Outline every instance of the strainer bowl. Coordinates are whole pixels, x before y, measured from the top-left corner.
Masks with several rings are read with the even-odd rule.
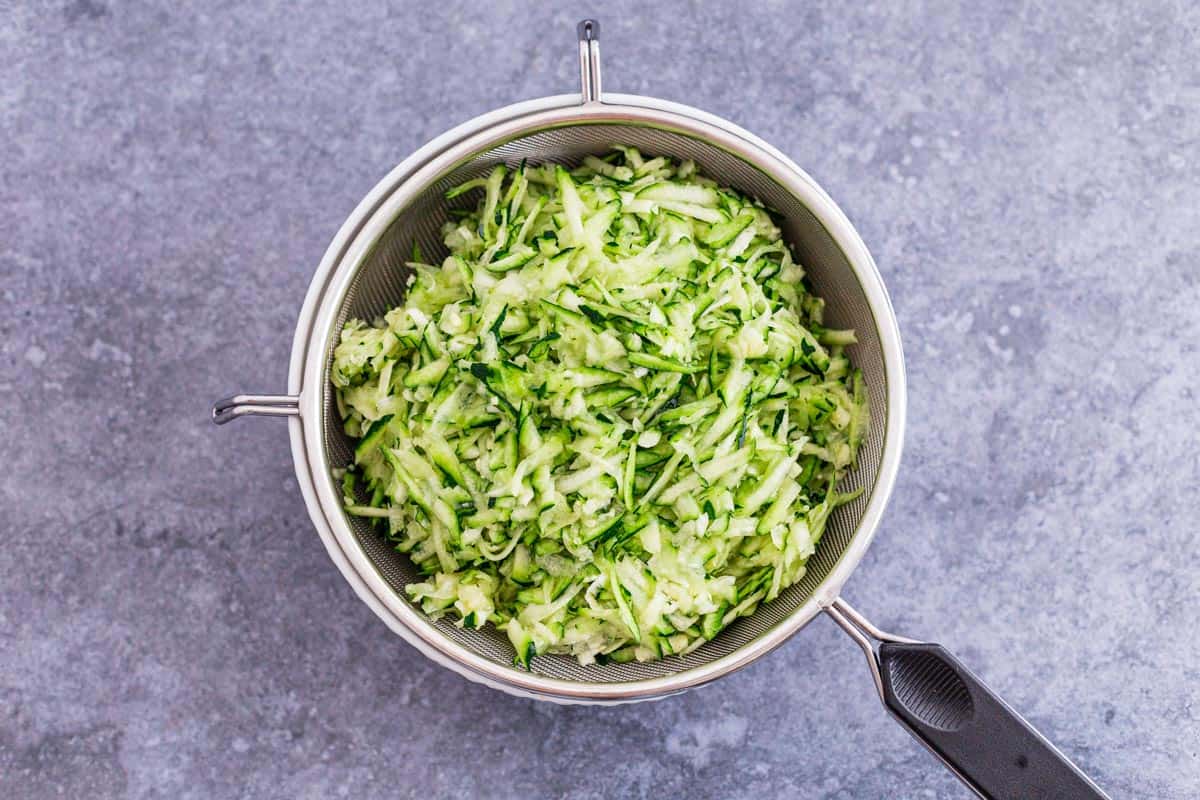
[[[882,284],[864,246],[832,202],[797,168],[734,132],[640,98],[618,98],[613,102],[553,107],[491,125],[432,158],[390,191],[344,250],[317,307],[306,340],[300,387],[303,448],[320,510],[342,548],[376,595],[420,638],[461,663],[469,652],[468,667],[513,686],[554,696],[603,700],[651,696],[711,679],[753,659],[775,645],[817,613],[821,589],[832,590],[840,583],[871,535],[889,491],[899,455],[903,381],[896,324]],[[512,649],[505,635],[493,629],[473,630],[456,627],[447,619],[432,623],[404,599],[404,585],[422,579],[405,556],[393,550],[364,520],[343,513],[339,486],[330,471],[351,461],[354,448],[343,432],[328,372],[339,332],[349,318],[375,319],[402,301],[407,273],[404,263],[416,244],[437,262],[446,252],[439,233],[451,207],[444,198],[446,189],[486,173],[498,163],[545,162],[576,164],[586,155],[607,153],[614,144],[629,144],[647,153],[694,160],[704,174],[760,200],[779,214],[782,229],[819,295],[826,299],[829,325],[856,329],[860,342],[849,351],[869,387],[873,418],[857,469],[847,479],[846,489],[864,488],[859,499],[837,510],[801,582],[689,655],[652,662],[582,666],[566,656],[538,656],[528,672],[512,667]]]

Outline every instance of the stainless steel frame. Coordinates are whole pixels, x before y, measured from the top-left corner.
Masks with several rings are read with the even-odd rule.
[[[899,332],[887,293],[869,252],[843,213],[808,175],[776,149],[732,123],[693,108],[653,98],[601,94],[598,25],[587,20],[578,27],[581,93],[519,103],[481,116],[438,137],[398,166],[359,204],[333,240],[311,284],[296,329],[287,396],[243,395],[219,402],[213,412],[217,424],[245,415],[289,416],[294,463],[307,507],[332,559],[358,594],[394,631],[430,657],[470,679],[516,694],[569,703],[622,703],[659,697],[705,683],[745,666],[781,644],[823,609],[836,608],[838,593],[870,543],[890,495],[900,458],[905,414],[905,384]],[[736,650],[693,669],[648,679],[616,682],[565,680],[517,670],[480,656],[429,625],[423,614],[398,595],[362,551],[341,510],[341,499],[328,476],[333,468],[322,433],[323,393],[328,356],[340,313],[356,271],[399,212],[432,181],[465,158],[531,131],[590,124],[636,125],[698,138],[735,155],[768,175],[801,200],[833,238],[856,273],[874,318],[887,374],[883,452],[869,498],[850,543],[817,590],[780,623]]]

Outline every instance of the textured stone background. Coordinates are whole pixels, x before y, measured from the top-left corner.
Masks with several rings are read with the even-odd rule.
[[[575,87],[574,21],[602,13],[606,87],[682,100],[733,119],[781,147],[823,183],[861,229],[890,286],[906,341],[911,391],[906,461],[882,531],[847,589],[849,598],[885,626],[947,643],[1117,797],[1189,799],[1200,795],[1198,460],[1200,341],[1200,12],[1193,3],[879,4],[602,4],[349,4],[341,10],[289,3],[72,2],[3,4],[0,22],[0,424],[4,443],[0,469],[0,797],[52,797],[613,796],[896,798],[966,797],[966,792],[883,714],[857,648],[823,618],[761,663],[703,690],[648,706],[598,710],[533,704],[479,688],[433,665],[395,637],[352,594],[314,536],[295,483],[283,424],[254,420],[217,431],[207,423],[209,402],[234,390],[282,391],[295,317],[312,270],[338,225],[376,180],[421,143],[457,122],[504,103]]]

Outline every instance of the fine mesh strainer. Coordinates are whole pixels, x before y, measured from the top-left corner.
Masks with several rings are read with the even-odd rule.
[[[813,180],[776,149],[729,122],[689,107],[647,97],[601,94],[597,23],[587,20],[578,26],[582,93],[519,103],[485,114],[438,137],[399,165],[369,193],[338,232],[315,274],[299,318],[292,353],[288,396],[240,395],[217,403],[212,414],[218,425],[243,415],[288,416],[296,472],[310,514],[331,557],[362,599],[396,632],[431,658],[471,679],[513,694],[560,702],[619,703],[666,696],[729,674],[775,648],[823,610],[864,648],[880,698],[905,726],[982,796],[1004,797],[1103,797],[1097,787],[941,647],[880,632],[837,595],[871,540],[892,489],[900,457],[905,414],[905,376],[897,323],[881,278],[863,242],[838,207]],[[360,518],[345,515],[333,470],[352,461],[353,444],[343,432],[328,373],[338,335],[346,319],[373,319],[404,300],[407,258],[414,246],[439,257],[447,253],[439,232],[453,207],[471,205],[475,196],[445,200],[447,188],[487,173],[494,165],[552,161],[575,165],[586,155],[607,153],[614,144],[632,145],[646,153],[694,160],[705,175],[759,199],[779,213],[784,234],[826,305],[830,326],[855,329],[860,342],[849,353],[863,373],[871,401],[871,426],[856,467],[843,488],[864,488],[859,498],[835,511],[802,580],[689,655],[650,662],[582,666],[569,656],[536,656],[528,671],[515,668],[508,637],[494,629],[460,629],[446,619],[434,623],[406,600],[404,586],[420,578],[411,563]]]

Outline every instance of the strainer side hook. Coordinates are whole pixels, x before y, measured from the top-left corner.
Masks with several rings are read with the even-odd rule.
[[[299,416],[299,397],[292,395],[236,395],[221,400],[214,404],[211,417],[214,424],[221,425],[243,416]]]
[[[582,104],[601,103],[601,74],[599,44],[600,26],[598,20],[586,19],[577,24],[577,32],[579,47]]]

